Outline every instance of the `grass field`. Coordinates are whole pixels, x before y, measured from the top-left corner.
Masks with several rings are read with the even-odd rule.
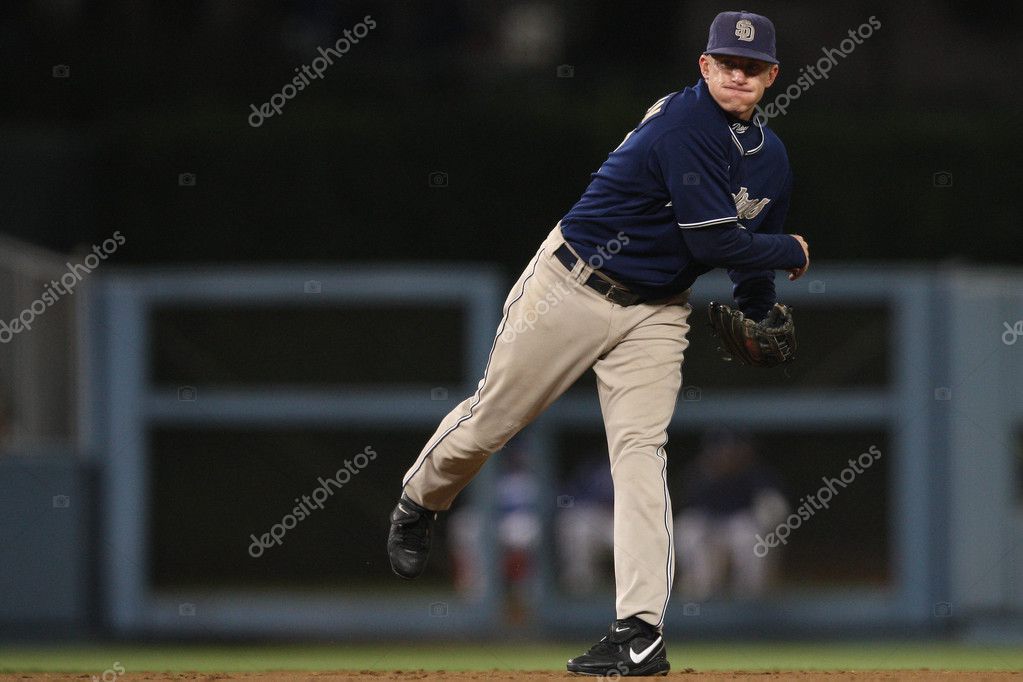
[[[0,674],[56,672],[98,675],[119,663],[128,674],[146,671],[173,672],[252,672],[282,670],[302,671],[489,670],[537,670],[564,671],[564,660],[585,650],[586,644],[539,645],[518,643],[474,644],[437,643],[431,644],[268,646],[215,646],[123,645],[39,647],[0,646]],[[668,651],[674,670],[718,671],[831,670],[974,670],[1023,671],[1023,649],[1007,647],[982,647],[937,643],[845,643],[837,644],[797,643],[718,644],[669,642]]]

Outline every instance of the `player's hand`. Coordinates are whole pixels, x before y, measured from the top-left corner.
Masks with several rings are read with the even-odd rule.
[[[810,262],[809,251],[808,245],[804,238],[800,235],[793,234],[791,235],[800,245],[804,253],[805,259],[805,264],[800,268],[795,268],[788,270],[789,274],[788,278],[790,281],[794,281],[800,278],[808,270]]]

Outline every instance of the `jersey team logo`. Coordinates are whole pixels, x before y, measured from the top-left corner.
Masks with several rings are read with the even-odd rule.
[[[736,207],[737,215],[739,219],[751,220],[757,216],[770,201],[770,198],[754,199],[750,199],[747,187],[740,187],[739,193],[732,194]]]
[[[752,23],[746,19],[741,19],[736,24],[735,34],[740,41],[751,42],[754,40],[755,33],[755,29]]]

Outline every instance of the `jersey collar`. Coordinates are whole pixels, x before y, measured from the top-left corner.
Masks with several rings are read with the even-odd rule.
[[[700,79],[695,86],[705,98],[721,116],[734,143],[743,157],[758,153],[764,147],[766,136],[763,126],[762,118],[759,114],[755,114],[750,121],[743,121],[723,110],[714,100],[704,80]],[[754,147],[748,150],[744,148],[735,132],[730,126],[735,123],[740,123],[745,126],[754,125],[758,128],[760,135],[759,143]]]
[[[760,151],[763,147],[765,143],[766,135],[764,131],[760,115],[755,113],[750,122],[735,120],[745,125],[753,124],[758,128],[760,135],[760,141],[756,146],[748,150],[745,149],[740,142],[736,133],[731,124],[728,125],[728,129],[731,136],[741,155],[746,156],[752,155]]]

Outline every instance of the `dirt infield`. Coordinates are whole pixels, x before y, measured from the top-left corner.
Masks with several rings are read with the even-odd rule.
[[[586,677],[550,671],[514,671],[502,670],[457,672],[412,670],[398,671],[336,671],[314,672],[274,671],[255,673],[130,673],[116,677],[117,682],[213,681],[222,682],[404,682],[410,680],[426,680],[441,682],[459,682],[493,680],[500,682],[528,682],[581,681]],[[693,680],[742,680],[750,682],[776,682],[822,680],[826,682],[842,682],[848,679],[857,682],[903,680],[963,680],[992,682],[1005,680],[1022,681],[1022,672],[907,670],[873,671],[727,671],[702,672],[683,670],[671,672],[666,679]],[[100,680],[98,676],[81,673],[22,673],[0,675],[0,681],[44,680]]]

